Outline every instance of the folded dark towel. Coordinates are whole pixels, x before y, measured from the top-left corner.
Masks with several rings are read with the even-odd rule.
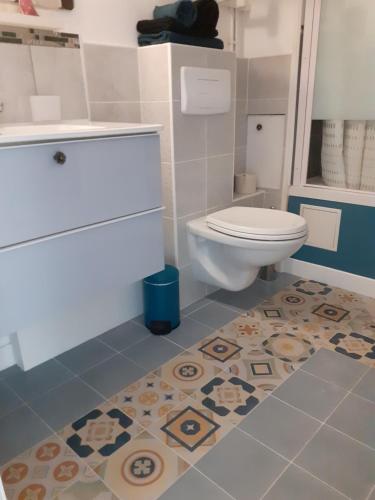
[[[214,0],[198,0],[193,3],[197,10],[197,17],[195,22],[192,27],[196,31],[201,33],[210,32],[216,29],[219,18],[219,10],[218,3]]]
[[[166,17],[170,17],[174,19],[186,27],[191,27],[197,19],[197,9],[191,0],[179,0],[175,2],[167,5],[161,6],[155,6],[153,14],[154,19],[158,19]]]
[[[138,40],[139,46],[144,46],[161,44],[166,43],[172,43],[196,46],[200,46],[210,48],[219,49],[223,49],[224,45],[223,41],[217,38],[205,38],[199,37],[180,34],[169,31],[164,31],[157,34],[147,34],[139,35]]]
[[[195,28],[194,25],[190,28],[186,28],[186,27],[179,23],[175,19],[168,17],[159,19],[138,21],[137,26],[137,31],[142,34],[157,34],[163,31],[170,31],[181,34],[202,37],[211,38],[215,38],[218,34],[218,30],[209,28],[210,27]]]

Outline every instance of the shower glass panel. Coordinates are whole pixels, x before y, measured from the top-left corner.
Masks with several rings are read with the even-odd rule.
[[[307,184],[319,184],[337,188],[375,192],[375,11],[375,0],[321,0],[321,10],[315,80],[309,160],[307,180]]]

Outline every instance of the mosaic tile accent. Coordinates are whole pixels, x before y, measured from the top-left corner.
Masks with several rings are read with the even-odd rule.
[[[185,394],[190,396],[218,374],[222,371],[214,364],[204,362],[201,352],[185,352],[161,366],[156,372],[164,381],[178,389]]]
[[[89,465],[93,467],[117,452],[130,441],[133,436],[139,433],[142,428],[126,415],[119,409],[110,403],[105,403],[70,425],[65,428],[59,435],[63,438],[66,443],[80,458],[86,461]]]
[[[293,286],[297,291],[308,296],[326,296],[331,293],[333,289],[326,284],[322,283],[312,280],[298,280]]]
[[[21,455],[1,469],[1,476],[7,496],[7,500],[39,500],[52,498],[86,474],[88,469],[87,465],[80,461],[74,452],[56,437],[52,437],[45,440]]]
[[[309,340],[291,333],[286,333],[282,334],[278,333],[271,336],[270,338],[263,342],[263,348],[266,353],[288,363],[301,363],[307,360],[315,351],[315,349]]]
[[[204,407],[213,412],[220,418],[230,422],[234,426],[239,424],[255,407],[261,401],[266,397],[266,393],[262,390],[233,374],[223,373],[216,377],[203,387],[195,396],[201,403]]]
[[[127,415],[135,420],[145,428],[149,427],[153,422],[158,420],[164,415],[182,402],[187,398],[186,394],[176,389],[153,373],[151,373],[123,390],[111,398],[111,402]],[[179,370],[184,374],[189,375],[191,370],[199,370],[193,365],[189,366],[185,366]]]
[[[7,43],[25,45],[43,46],[54,47],[80,49],[80,44],[79,35],[71,33],[58,32],[47,30],[29,28],[19,27],[12,27],[0,25],[0,43]]]
[[[295,370],[292,364],[286,362],[267,354],[262,349],[257,349],[248,353],[248,357],[235,363],[229,368],[229,372],[233,375],[242,379],[266,393],[270,393],[275,390],[278,386],[292,374]]]
[[[221,337],[234,342],[243,347],[256,346],[260,345],[270,334],[269,324],[265,325],[264,322],[257,320],[252,314],[252,310],[248,313],[244,314],[219,330],[220,337]]]
[[[235,342],[226,339],[222,337],[216,336],[218,337],[210,338],[202,343],[198,349],[203,355],[203,359],[219,362],[221,364],[223,364],[230,360],[240,359],[240,352],[244,349],[240,345]]]
[[[359,333],[353,332],[348,334],[342,333],[338,333],[330,339],[330,344],[336,352],[343,354],[352,358],[352,359],[359,360],[370,366],[375,366],[375,340]]]
[[[139,435],[128,445],[96,468],[97,473],[108,487],[120,498],[132,499],[153,500],[157,498],[173,484],[189,467],[188,463],[174,453],[149,433],[145,431]]]
[[[192,401],[188,404],[183,405],[173,410],[166,415],[156,424],[151,427],[149,430],[169,448],[180,455],[185,460],[193,465],[224,437],[233,427],[230,422],[222,419],[214,412],[206,407],[199,401]]]

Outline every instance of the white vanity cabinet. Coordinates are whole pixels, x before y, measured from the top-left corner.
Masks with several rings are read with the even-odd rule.
[[[164,268],[161,192],[160,151],[158,132],[145,134],[89,138],[4,146],[0,147],[0,335],[9,334],[27,326],[32,322],[98,296],[108,290],[122,288]]]

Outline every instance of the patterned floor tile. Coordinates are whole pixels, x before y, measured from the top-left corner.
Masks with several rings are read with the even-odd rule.
[[[275,333],[262,343],[262,348],[265,353],[275,357],[287,363],[302,363],[308,360],[311,355],[314,354],[315,350],[314,346],[307,338],[295,333]]]
[[[235,342],[243,347],[256,346],[260,345],[273,331],[273,327],[276,327],[277,322],[273,322],[270,324],[257,320],[252,313],[252,310],[249,313],[243,314],[232,322],[219,330],[217,331],[219,336]]]
[[[216,416],[224,422],[228,422],[234,426],[238,425],[267,395],[264,391],[231,373],[223,372],[210,381],[194,394],[194,398],[202,404],[202,406],[213,412]]]
[[[116,496],[109,490],[98,476],[89,468],[87,468],[86,472],[81,476],[79,480],[62,492],[56,495],[53,500],[118,500]]]
[[[220,334],[220,330],[214,333],[188,350],[195,355],[200,364],[207,366],[211,365],[215,366],[221,370],[225,370],[234,362],[242,358],[242,357],[246,352],[243,342],[238,342],[232,338],[227,338],[223,335]]]
[[[127,415],[138,422],[145,428],[149,427],[152,423],[158,420],[177,405],[181,404],[187,397],[186,393],[181,392],[160,378],[155,374],[151,373],[123,390],[111,398],[111,402]]]
[[[215,365],[204,361],[201,352],[189,352],[187,351],[163,365],[154,373],[162,378],[162,380],[178,389],[185,394],[190,396],[218,374],[221,370]]]
[[[24,453],[2,468],[1,475],[8,500],[41,500],[49,498],[53,498],[60,492],[78,480],[81,476],[86,474],[87,465],[80,461],[73,451],[56,437],[51,437]]]
[[[146,431],[144,431],[122,449],[96,468],[97,473],[108,487],[121,499],[130,500],[140,499],[145,500],[153,500],[157,498],[176,482],[181,475],[190,467],[186,462]]]
[[[362,334],[356,332],[344,333],[339,332],[330,339],[329,343],[331,348],[337,352],[343,354],[370,366],[375,367],[375,340]]]
[[[70,425],[69,425],[58,434],[66,443],[78,456],[92,467],[94,467],[118,451],[130,441],[132,437],[136,435],[142,430],[141,426],[133,421],[133,419],[126,415],[111,403],[105,403]]]
[[[230,423],[225,421],[221,418],[213,411],[209,409],[200,402],[201,401],[193,401],[176,408],[167,414],[156,424],[152,426],[149,430],[170,449],[177,453],[185,460],[193,465],[203,456],[215,446],[233,427]]]
[[[294,368],[292,364],[288,363],[266,353],[261,349],[254,349],[249,351],[247,357],[231,365],[229,369],[230,373],[234,376],[239,377],[250,384],[267,393],[273,392],[276,388],[294,372]]]

